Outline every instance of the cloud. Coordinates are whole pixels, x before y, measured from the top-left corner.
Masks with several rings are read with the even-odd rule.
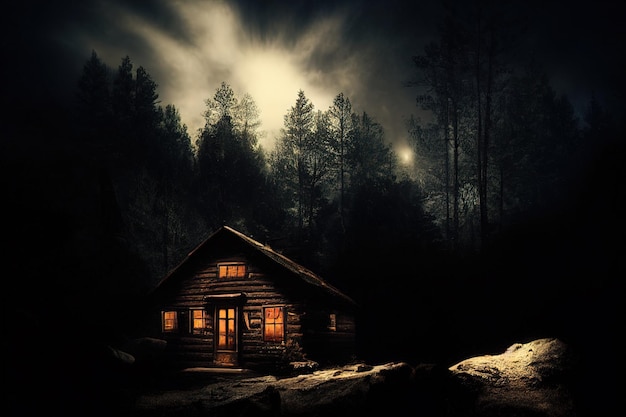
[[[197,131],[204,125],[205,100],[212,97],[221,82],[228,82],[238,95],[249,93],[258,105],[264,134],[262,140],[264,147],[271,148],[283,125],[284,116],[294,103],[301,88],[317,110],[327,110],[335,96],[341,92],[351,99],[354,112],[366,111],[383,125],[393,139],[401,134],[403,113],[400,108],[407,105],[406,92],[400,91],[403,75],[393,63],[399,45],[384,45],[385,40],[364,36],[354,38],[354,32],[362,30],[358,16],[348,8],[325,8],[325,13],[273,20],[271,25],[260,26],[230,2],[171,1],[152,11],[127,6],[122,3],[97,3],[101,7],[92,13],[92,19],[98,18],[97,31],[83,24],[73,28],[79,33],[85,50],[95,49],[107,64],[117,67],[122,57],[128,55],[136,66],[142,65],[155,79],[162,104],[174,104],[179,110],[183,121],[194,139]],[[399,92],[405,94],[404,98],[396,96]]]
[[[340,91],[350,98],[355,112],[366,112],[383,126],[388,140],[400,144],[408,135],[403,121],[412,115],[421,116],[415,102],[417,92],[404,86],[415,74],[411,56],[423,54],[426,42],[437,39],[437,24],[441,22],[442,10],[440,1],[408,2],[401,0],[373,1],[333,0],[274,2],[260,2],[256,0],[156,0],[148,2],[121,0],[87,0],[79,3],[60,0],[56,2],[12,2],[7,13],[8,31],[5,54],[14,63],[4,67],[5,77],[11,80],[5,88],[3,96],[7,103],[31,101],[45,103],[52,93],[66,99],[71,97],[83,66],[93,49],[114,71],[127,54],[135,66],[142,65],[157,83],[161,104],[175,104],[192,137],[202,125],[206,99],[212,97],[222,81],[229,82],[238,94],[250,93],[260,109],[266,144],[270,146],[283,123],[283,117],[296,100],[298,89],[303,89],[317,109],[325,110]],[[624,54],[617,51],[623,36],[609,18],[616,18],[615,7],[569,7],[570,19],[562,20],[558,3],[547,8],[543,2],[513,2],[512,14],[528,21],[530,30],[521,40],[518,54],[529,49],[544,65],[558,91],[566,93],[581,106],[593,93],[624,105],[616,87],[623,84],[619,69],[623,67]]]
[[[404,135],[403,118],[415,109],[413,96],[403,85],[408,76],[411,55],[419,52],[419,44],[407,45],[406,34],[409,28],[401,29],[394,20],[399,2],[373,7],[344,0],[336,1],[268,3],[242,0],[177,0],[142,2],[89,0],[81,3],[60,2],[33,10],[30,30],[23,29],[15,35],[29,41],[29,47],[16,45],[12,50],[21,52],[22,69],[14,73],[25,87],[31,88],[35,97],[44,84],[70,99],[82,69],[93,49],[115,72],[123,57],[129,56],[135,68],[143,66],[158,85],[157,91],[162,105],[175,104],[193,139],[204,123],[205,100],[212,97],[222,81],[229,83],[238,95],[249,93],[257,103],[265,136],[261,142],[269,149],[283,126],[284,116],[294,103],[301,88],[318,110],[327,110],[336,94],[343,93],[351,100],[355,113],[366,112],[384,126],[388,139],[394,141]],[[38,50],[40,55],[30,57],[21,51]],[[19,15],[29,12],[25,6],[19,10]],[[37,69],[46,68],[45,74]]]
[[[271,148],[283,125],[283,117],[294,103],[301,88],[318,109],[327,110],[346,75],[335,69],[330,75],[321,68],[316,68],[308,58],[311,54],[328,53],[328,39],[338,37],[336,32],[340,22],[334,21],[318,22],[310,30],[296,36],[290,36],[287,31],[278,31],[271,37],[255,35],[243,24],[235,10],[222,1],[209,3],[184,1],[175,3],[176,19],[185,26],[185,36],[162,28],[159,21],[147,19],[132,10],[112,6],[108,9],[107,18],[114,23],[114,39],[119,39],[122,33],[126,43],[115,41],[108,34],[105,38],[91,33],[84,36],[84,42],[93,46],[107,63],[118,63],[123,56],[129,55],[134,64],[144,66],[159,85],[158,91],[163,104],[173,104],[177,107],[193,138],[204,123],[205,100],[212,97],[222,81],[229,83],[238,95],[249,93],[259,106],[265,147]]]

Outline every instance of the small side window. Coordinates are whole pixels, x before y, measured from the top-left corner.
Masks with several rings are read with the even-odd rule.
[[[162,332],[174,332],[178,331],[178,318],[177,311],[162,311]]]
[[[203,334],[205,330],[206,326],[206,311],[203,309],[192,309],[190,315],[191,321],[190,326],[192,334]]]

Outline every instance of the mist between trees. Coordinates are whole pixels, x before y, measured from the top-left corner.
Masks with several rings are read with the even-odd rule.
[[[124,57],[115,73],[93,52],[79,79],[73,125],[74,143],[84,157],[101,167],[133,246],[143,246],[154,280],[176,264],[189,249],[222,224],[231,224],[270,244],[280,246],[301,261],[326,269],[331,268],[337,257],[356,249],[364,239],[383,248],[401,242],[455,253],[479,250],[491,237],[528,215],[552,207],[568,196],[573,170],[585,150],[613,134],[609,116],[592,96],[583,129],[566,97],[557,97],[544,75],[533,67],[518,74],[505,70],[495,54],[496,48],[487,41],[479,57],[469,41],[444,37],[442,43],[428,45],[424,56],[414,57],[422,93],[417,97],[418,105],[434,116],[427,124],[413,118],[407,124],[415,163],[403,166],[384,135],[384,128],[368,112],[354,113],[350,99],[339,92],[330,108],[319,111],[300,89],[294,104],[284,116],[284,126],[273,150],[259,146],[259,110],[249,93],[239,97],[225,81],[205,103],[205,127],[190,135],[175,105],[160,105],[156,84],[141,65],[134,71],[130,57]],[[493,39],[485,28],[485,38]]]

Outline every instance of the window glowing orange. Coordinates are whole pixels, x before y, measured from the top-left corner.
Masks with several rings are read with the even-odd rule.
[[[164,332],[169,332],[176,331],[178,328],[177,311],[164,311],[162,318],[162,328]]]
[[[284,339],[284,312],[282,307],[265,307],[264,310],[264,340],[272,342],[282,342]]]
[[[246,268],[245,264],[241,263],[235,264],[218,264],[218,278],[244,278],[246,274]]]
[[[200,330],[204,330],[206,326],[205,325],[205,310],[198,309],[194,309],[193,311],[192,309],[192,329],[195,331]]]
[[[218,318],[217,322],[218,332],[218,349],[223,349],[234,350],[235,348],[236,335],[235,330],[235,309],[233,308],[218,309]]]

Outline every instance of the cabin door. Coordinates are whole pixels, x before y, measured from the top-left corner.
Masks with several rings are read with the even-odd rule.
[[[239,342],[238,331],[239,326],[238,319],[238,307],[233,305],[217,305],[215,313],[215,345],[214,360],[216,365],[223,366],[238,366],[238,346]]]

